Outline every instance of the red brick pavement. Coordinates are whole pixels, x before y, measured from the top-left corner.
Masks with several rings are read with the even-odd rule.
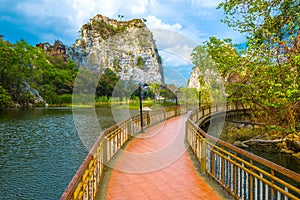
[[[133,139],[126,148],[124,153],[120,157],[117,162],[115,168],[111,174],[108,186],[107,199],[116,200],[127,200],[151,199],[155,200],[159,199],[194,199],[213,200],[222,199],[216,194],[215,194],[211,187],[198,176],[188,153],[185,149],[184,144],[185,124],[186,116],[180,116],[169,119],[165,122],[148,129],[138,138]]]

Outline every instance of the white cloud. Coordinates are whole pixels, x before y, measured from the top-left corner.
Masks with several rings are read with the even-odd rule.
[[[124,3],[124,0],[109,0],[111,1],[103,0],[84,0],[86,1],[78,0],[66,0],[71,4],[74,11],[73,16],[75,15],[74,21],[81,25],[86,22],[92,17],[99,13],[105,16],[112,18],[116,18],[118,14],[124,15],[125,20],[133,18],[140,18],[147,15],[150,11],[156,5],[154,0],[131,0]]]
[[[160,50],[160,52],[159,52],[163,59],[163,62],[164,66],[168,66],[170,67],[177,68],[184,65],[192,65],[190,59],[190,58],[185,57],[176,53],[176,52],[168,50],[169,49],[162,49],[164,50]],[[189,55],[188,57],[190,57]]]
[[[137,17],[141,15],[146,15],[152,7],[155,1],[151,2],[148,0],[131,0],[125,3],[123,0],[109,0],[111,1],[103,0],[63,0],[59,1],[53,0],[30,0],[28,1],[24,1],[17,3],[16,10],[21,13],[22,13],[26,16],[32,17],[36,19],[36,21],[41,21],[45,19],[49,20],[49,18],[58,18],[63,21],[67,21],[77,29],[83,24],[89,21],[89,19],[99,13],[114,19],[118,14],[122,14],[126,17]]]
[[[137,0],[136,5],[132,6],[132,9],[131,10],[133,14],[144,14],[146,12],[147,8],[149,5],[149,4],[148,0]]]
[[[219,4],[220,4],[222,0],[186,0],[192,4],[192,6],[196,7],[195,12],[196,15],[201,17],[207,20],[213,20],[218,18],[219,17],[217,13],[218,13],[216,9]]]
[[[189,64],[187,63],[191,64],[191,54],[193,50],[193,48],[196,46],[189,46],[186,44],[184,45],[178,45],[168,48],[164,49],[166,50],[164,51],[171,52],[175,55],[182,58],[182,59],[184,63],[177,63],[177,66],[187,64]]]
[[[182,75],[183,77],[187,78],[191,72],[192,68],[191,55],[193,48],[198,44],[186,35],[180,32],[172,30],[171,26],[167,26],[168,29],[150,29],[156,41],[157,46],[159,50],[159,52],[163,59],[163,66],[174,70],[178,73]],[[171,78],[169,74],[165,74],[166,82],[169,83],[167,78]]]
[[[216,18],[215,14],[214,16],[215,13],[214,12],[202,9],[198,11],[197,14],[198,16],[203,17],[206,19],[207,19],[211,20]]]
[[[220,2],[221,4],[222,0],[187,0],[193,4],[191,5],[199,6],[197,7],[210,8],[216,8],[219,4]]]
[[[178,23],[173,24],[163,23],[161,19],[157,18],[156,16],[150,15],[147,18],[146,16],[147,23],[146,21],[147,26],[151,29],[164,29],[168,30],[179,31],[182,27],[182,25]]]
[[[60,18],[64,16],[68,10],[69,5],[64,1],[59,2],[59,3],[55,0],[44,0],[38,1],[34,0],[30,0],[28,1],[23,1],[19,2],[16,6],[16,10],[21,13],[24,13],[26,17],[27,16],[34,17],[37,19],[44,19],[50,17],[56,17]]]
[[[81,26],[89,21],[89,19],[93,17],[98,13],[111,18],[115,18],[119,14],[124,15],[125,19],[130,19],[134,17],[141,17],[141,15],[147,16],[146,15],[152,7],[155,2],[154,0],[131,0],[125,3],[123,0],[109,0],[111,1],[103,0],[62,0],[58,2],[57,0],[29,0],[18,2],[15,7],[16,12],[23,16],[23,20],[30,22],[31,26],[36,26],[42,29],[60,29],[61,34],[69,35],[74,38]],[[44,40],[48,38],[48,37],[43,38],[41,33],[39,37]],[[73,32],[72,36],[69,34]]]
[[[171,30],[166,28],[165,29],[161,28],[150,28],[150,29],[153,34],[154,38],[156,41],[158,48],[163,49],[167,49],[183,55],[182,53],[188,49],[190,49],[194,48],[197,44],[195,41],[185,34],[182,33],[182,31]]]

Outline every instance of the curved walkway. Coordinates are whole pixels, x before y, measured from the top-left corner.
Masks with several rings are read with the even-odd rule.
[[[152,200],[163,199],[197,199],[214,200],[221,199],[212,189],[197,173],[188,152],[185,150],[184,141],[186,115],[175,117],[148,129],[142,134],[140,134],[138,138],[134,138],[128,145],[117,161],[108,183],[107,199],[117,200],[154,199]]]

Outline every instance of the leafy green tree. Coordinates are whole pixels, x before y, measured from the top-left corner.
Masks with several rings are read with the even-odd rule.
[[[111,69],[107,68],[104,72],[104,73],[105,74],[101,75],[96,92],[97,96],[102,96],[111,97],[114,89],[116,85],[119,80],[119,78]]]
[[[161,92],[160,88],[160,84],[156,83],[151,83],[149,86],[150,90],[154,95],[153,100],[154,98],[154,102],[156,102],[156,99],[160,97],[160,92]]]
[[[238,74],[244,76],[245,81],[249,85],[245,93],[252,97],[250,101],[256,114],[260,113],[259,117],[264,119],[271,123],[290,128],[293,130],[299,121],[300,93],[299,63],[300,43],[300,37],[299,33],[300,25],[300,18],[299,1],[291,0],[276,1],[278,0],[262,1],[260,0],[252,1],[235,0],[222,2],[218,7],[223,9],[225,13],[225,17],[223,21],[236,30],[247,34],[248,39],[247,44],[248,48],[245,57],[244,69]]]
[[[70,99],[66,98],[60,98],[59,95],[72,93],[74,80],[77,72],[78,71],[74,62],[69,60],[68,62],[63,61],[61,57],[47,56],[43,49],[29,45],[26,41],[22,40],[12,44],[4,40],[0,39],[0,83],[5,90],[9,93],[12,101],[22,104],[32,103],[35,102],[36,98],[28,88],[28,84],[31,89],[38,91],[41,96],[49,103],[60,103],[62,99]]]
[[[32,47],[22,40],[13,45],[7,42],[1,40],[1,53],[3,56],[0,61],[2,65],[1,68],[1,83],[4,88],[9,92],[12,99],[14,101],[24,104],[30,99],[30,93],[24,92],[24,83],[28,78],[29,75],[32,74],[32,69],[31,60],[33,56],[31,58]]]
[[[0,109],[5,108],[10,106],[11,102],[11,97],[10,97],[8,92],[0,85]]]
[[[280,1],[276,0],[264,1],[260,0],[250,1],[235,0],[233,1],[226,1],[220,4],[218,8],[223,8],[225,14],[225,18],[223,21],[236,30],[248,34],[248,43],[252,48],[260,50],[276,50],[272,53],[279,54],[291,52],[296,55],[299,51],[299,32],[300,24],[299,1],[295,0],[286,0]]]
[[[12,85],[16,77],[15,75],[18,71],[17,72],[13,72],[14,69],[18,62],[17,55],[11,44],[0,39],[0,81],[3,87],[7,89],[11,89],[11,85]]]
[[[118,78],[118,80],[113,90],[112,96],[115,97],[119,97],[120,101],[122,101],[124,97],[127,99],[131,99],[129,98],[133,95],[131,94],[136,92],[134,90],[138,87],[134,81],[132,80],[123,80]]]
[[[198,101],[198,93],[199,93],[196,88],[189,88],[184,87],[180,88],[180,99],[183,105],[184,104],[194,104],[196,105]]]
[[[226,40],[222,40],[212,37],[208,41],[194,48],[192,55],[192,59],[194,66],[198,69],[199,73],[198,80],[200,84],[201,100],[210,103],[219,103],[224,102],[224,91],[222,80],[225,84],[225,86],[229,86],[228,81],[230,76],[234,73],[235,63],[238,63],[234,59],[239,57],[236,52],[232,45],[231,40],[227,39]]]

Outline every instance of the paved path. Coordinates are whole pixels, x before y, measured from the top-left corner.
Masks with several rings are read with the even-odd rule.
[[[166,121],[148,129],[137,138],[132,140],[121,155],[116,164],[115,168],[112,172],[108,184],[107,199],[116,200],[129,200],[151,199],[155,200],[166,199],[195,199],[216,200],[221,198],[215,194],[213,190],[198,176],[188,152],[185,150],[184,141],[186,115],[172,118]]]

